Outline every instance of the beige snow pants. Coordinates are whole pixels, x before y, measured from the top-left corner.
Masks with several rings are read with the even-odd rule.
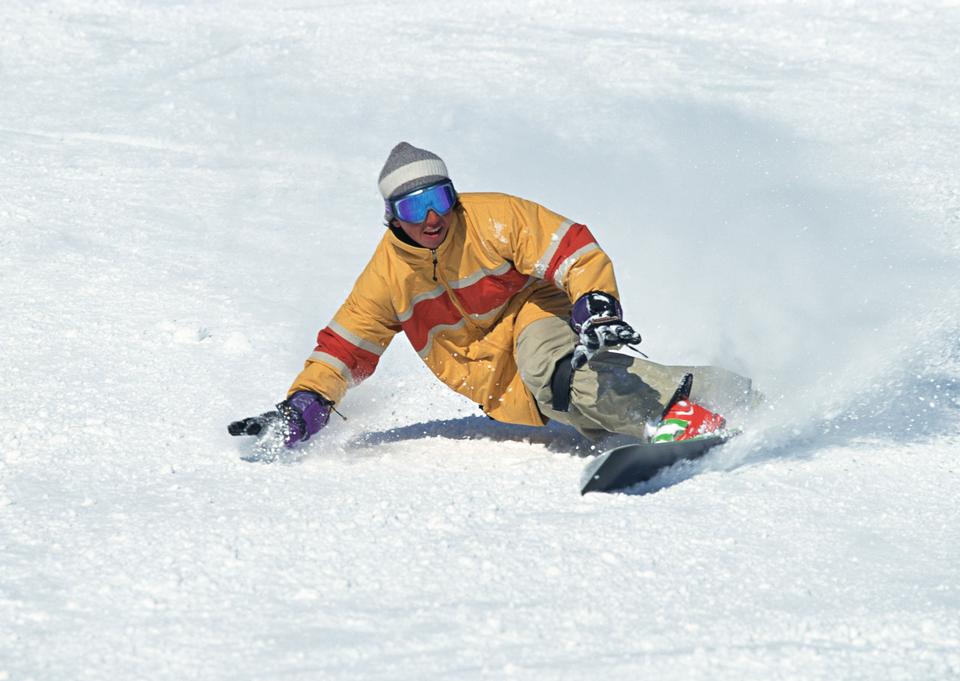
[[[572,426],[590,439],[598,439],[614,432],[644,438],[647,422],[656,422],[687,372],[694,376],[691,400],[728,416],[730,410],[749,405],[753,398],[750,379],[721,368],[710,366],[665,366],[647,360],[609,351],[598,353],[588,364],[573,373],[569,410],[565,413],[552,409],[551,379],[557,362],[572,352],[578,338],[563,318],[553,317],[535,321],[522,331],[517,340],[516,358],[521,378],[534,396],[542,413],[549,418]]]

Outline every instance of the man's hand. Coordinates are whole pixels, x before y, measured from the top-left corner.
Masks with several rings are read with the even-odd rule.
[[[234,436],[257,436],[261,438],[273,438],[282,439],[283,444],[288,448],[307,440],[327,425],[333,403],[317,393],[309,391],[297,391],[291,397],[277,405],[276,411],[269,411],[254,417],[245,418],[228,424],[228,432]]]
[[[641,342],[641,336],[628,324],[622,320],[622,310],[618,301],[611,295],[600,291],[584,294],[575,302],[571,315],[571,326],[579,336],[571,361],[574,369],[578,369],[585,365],[594,355],[602,350],[627,345],[637,344]]]

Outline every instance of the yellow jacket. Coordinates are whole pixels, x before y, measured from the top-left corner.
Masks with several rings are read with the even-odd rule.
[[[319,331],[316,348],[288,392],[311,390],[339,403],[348,388],[372,374],[382,353],[397,332],[403,331],[419,356],[442,382],[473,401],[497,421],[542,426],[546,421],[520,377],[514,358],[515,342],[520,332],[533,321],[549,316],[569,316],[571,305],[581,294],[599,290],[618,296],[612,265],[587,228],[530,201],[499,193],[461,193],[446,240],[435,250],[408,245],[388,229],[344,304],[327,327]]]

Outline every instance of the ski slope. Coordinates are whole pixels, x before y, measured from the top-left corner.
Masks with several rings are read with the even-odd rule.
[[[0,681],[99,679],[763,679],[944,679],[960,677],[960,159],[960,6],[955,2],[572,2],[198,2],[53,0],[0,5],[0,408]],[[565,428],[530,429],[497,425],[433,379],[402,336],[386,352],[375,375],[350,393],[322,437],[275,463],[250,462],[251,447],[225,434],[227,422],[269,409],[282,395],[371,253],[383,227],[376,177],[391,146],[403,139],[441,154],[461,190],[520,194],[588,225],[614,259],[626,314],[653,360],[717,363],[751,375],[768,399],[746,434],[699,462],[674,468],[629,495],[578,495],[590,445]]]

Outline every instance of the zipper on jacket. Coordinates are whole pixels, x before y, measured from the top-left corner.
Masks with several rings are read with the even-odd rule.
[[[438,272],[438,258],[436,249],[431,249],[433,266],[433,281],[441,283],[454,306],[468,325],[480,330],[483,328],[469,313],[467,313],[457,295],[443,276],[442,272]]]

